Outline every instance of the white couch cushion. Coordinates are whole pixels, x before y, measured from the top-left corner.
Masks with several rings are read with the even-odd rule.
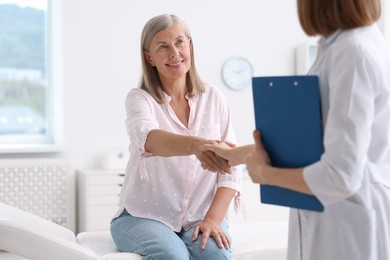
[[[82,232],[77,235],[77,243],[95,252],[97,255],[102,256],[104,260],[140,260],[144,259],[139,255],[134,253],[119,253],[112,239],[109,231],[90,231],[88,232]]]
[[[0,203],[0,248],[12,253],[32,259],[42,259],[74,260],[97,259],[97,256],[87,249],[82,247],[76,243],[76,239],[74,233],[70,230],[66,228],[42,218],[19,209]]]
[[[277,221],[273,222],[239,223],[230,224],[230,231],[233,238],[232,245],[232,260],[286,260],[287,244],[287,234],[288,224],[284,221]],[[77,240],[80,245],[90,249],[99,255],[104,257],[105,260],[143,260],[140,255],[132,253],[122,253],[118,252],[109,232],[110,231],[96,231],[92,232],[84,232],[77,235]]]

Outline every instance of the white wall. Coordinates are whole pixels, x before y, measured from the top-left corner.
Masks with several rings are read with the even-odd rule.
[[[196,1],[192,2],[179,0],[162,1],[158,0],[131,1],[125,0],[98,1],[94,0],[63,0],[64,52],[64,91],[65,137],[66,147],[64,153],[59,155],[68,157],[74,167],[100,167],[103,154],[112,147],[127,147],[128,141],[124,124],[125,115],[124,100],[128,91],[137,86],[140,73],[140,54],[139,46],[141,30],[149,18],[162,13],[173,13],[182,18],[190,28],[195,46],[196,64],[202,78],[206,81],[219,87],[224,93],[229,101],[239,144],[251,143],[254,124],[251,87],[239,92],[230,90],[223,84],[220,74],[222,64],[229,56],[240,55],[249,59],[253,64],[256,76],[294,74],[295,66],[295,47],[301,43],[314,41],[304,35],[300,28],[296,12],[295,1],[276,0],[268,1],[245,0],[239,1],[228,0]]]
[[[382,31],[389,44],[390,44],[390,3],[387,1],[389,0],[383,0],[381,1],[382,7],[382,12],[380,20],[378,21],[378,25]]]

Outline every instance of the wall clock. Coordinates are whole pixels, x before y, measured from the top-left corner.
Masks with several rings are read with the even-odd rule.
[[[253,68],[251,62],[247,59],[243,57],[229,57],[224,63],[222,67],[222,77],[225,84],[230,88],[234,90],[242,90],[250,85],[252,80],[253,74]]]

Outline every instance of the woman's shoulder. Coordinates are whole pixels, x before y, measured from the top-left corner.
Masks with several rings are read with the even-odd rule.
[[[126,104],[133,104],[141,102],[146,102],[150,104],[151,105],[157,103],[153,97],[147,92],[144,90],[140,88],[132,88],[128,93],[126,97]]]
[[[206,83],[204,83],[205,92],[203,92],[210,96],[216,96],[214,97],[224,98],[224,96],[221,90],[217,86]]]
[[[336,61],[339,63],[348,64],[348,67],[352,69],[363,64],[366,66],[374,66],[372,67],[383,66],[380,64],[388,63],[389,57],[389,52],[387,47],[381,43],[381,37],[376,30],[376,28],[370,27],[363,27],[350,30],[341,33],[336,41],[331,46],[329,54],[330,60]]]
[[[149,94],[146,91],[138,87],[130,89],[130,92],[129,90],[128,95],[142,95]]]
[[[199,99],[198,97],[199,102],[205,102],[210,105],[212,104],[215,106],[226,106],[228,103],[226,98],[221,90],[221,89],[214,85],[209,84],[205,84],[205,91],[199,95]]]
[[[130,90],[127,95],[127,99],[136,98],[140,98],[153,99],[153,98],[149,93],[142,89],[137,87],[138,88],[134,88],[130,89]]]
[[[387,48],[386,44],[382,35],[376,25],[370,25],[372,26],[367,26],[344,31],[340,34],[339,38],[335,43],[333,47],[334,51],[338,51],[338,54],[341,55],[344,53],[350,55],[364,55],[362,56],[370,55],[374,55],[378,53],[383,53]]]

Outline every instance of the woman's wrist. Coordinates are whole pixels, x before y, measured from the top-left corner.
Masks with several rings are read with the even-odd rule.
[[[207,143],[207,140],[204,139],[199,137],[191,136],[190,137],[190,143],[189,141],[190,147],[190,154],[192,154],[196,155],[200,153],[200,151],[199,147],[202,145]]]
[[[270,165],[264,165],[260,167],[264,168],[260,171],[263,171],[263,184],[269,185],[278,186],[277,183],[277,178],[276,180],[277,175],[276,174],[277,168],[273,167]]]

